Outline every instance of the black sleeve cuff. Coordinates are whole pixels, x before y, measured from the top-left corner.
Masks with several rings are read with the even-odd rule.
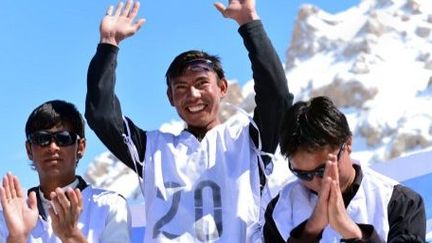
[[[354,238],[350,239],[341,239],[340,243],[341,242],[350,243],[374,243],[383,242],[379,237],[373,226],[374,225],[364,224],[357,224],[362,232],[363,238],[361,239]]]
[[[108,53],[110,52],[116,54],[118,53],[119,49],[120,48],[116,46],[111,44],[105,43],[99,43],[97,49],[98,52],[108,52]]]
[[[247,35],[247,33],[250,32],[255,32],[254,29],[259,28],[263,29],[264,28],[262,23],[261,20],[253,20],[253,21],[246,23],[239,27],[238,31],[242,37],[248,36]]]
[[[307,222],[307,220],[306,220],[300,224],[293,229],[290,233],[290,240],[291,238],[293,242],[319,242],[319,241],[322,237],[322,232],[320,232],[317,236],[305,235],[304,232],[305,227]]]

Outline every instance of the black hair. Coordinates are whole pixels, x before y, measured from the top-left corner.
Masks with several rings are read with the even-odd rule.
[[[171,79],[179,76],[183,74],[187,65],[187,63],[195,59],[201,59],[208,60],[212,62],[213,68],[219,79],[219,80],[225,78],[225,76],[220,59],[217,55],[211,55],[203,51],[194,50],[190,50],[182,53],[175,57],[168,68],[166,74],[165,73],[166,81],[168,87]]]
[[[67,124],[73,131],[69,131],[78,134],[81,138],[85,138],[85,122],[82,116],[76,107],[71,103],[61,100],[52,100],[44,103],[34,109],[30,114],[27,120],[25,127],[26,138],[32,133],[40,130],[49,129],[59,124]]]
[[[284,116],[281,128],[280,144],[281,152],[285,157],[291,157],[300,149],[304,149],[311,152],[317,151],[327,146],[334,148],[339,147],[352,136],[346,117],[334,104],[328,97],[322,96],[313,98],[307,102],[301,101],[297,102],[287,110]]]

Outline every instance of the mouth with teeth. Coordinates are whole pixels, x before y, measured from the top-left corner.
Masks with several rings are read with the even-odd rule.
[[[204,110],[205,106],[206,105],[201,104],[201,105],[189,106],[188,105],[187,110],[192,113],[196,113],[201,111]]]

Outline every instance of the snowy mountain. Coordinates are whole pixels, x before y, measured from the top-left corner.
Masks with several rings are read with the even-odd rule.
[[[429,52],[432,48],[432,0],[363,0],[359,5],[337,14],[329,14],[315,6],[305,5],[300,9],[287,53],[285,67],[290,89],[294,94],[296,100],[302,100],[319,95],[326,95],[332,98],[347,116],[354,136],[354,150],[353,157],[366,164],[376,164],[432,147],[432,56]],[[125,167],[108,152],[99,156],[91,163],[85,176],[89,182],[99,186],[118,191],[130,199],[136,199],[140,197],[136,174]],[[254,106],[253,82],[251,81],[241,88],[235,83],[230,85],[229,101],[251,112]],[[275,189],[290,178],[286,163],[281,156],[277,156],[275,173],[270,181]],[[183,128],[183,123],[178,120],[162,125],[161,130],[176,131]],[[225,109],[221,114],[225,119],[233,113]]]
[[[325,95],[330,96],[349,118],[350,125],[354,135],[356,156],[363,162],[373,163],[380,162],[404,155],[408,152],[432,146],[432,57],[429,52],[432,48],[432,1],[410,0],[364,0],[357,6],[335,15],[329,14],[312,5],[304,6],[299,12],[292,37],[292,41],[287,53],[286,69],[289,85],[297,100],[307,99],[312,96]]]

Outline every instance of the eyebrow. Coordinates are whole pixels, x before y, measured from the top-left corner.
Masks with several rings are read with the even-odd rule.
[[[205,81],[210,80],[210,77],[207,75],[200,75],[196,77],[194,77],[196,78],[191,81],[187,81],[183,79],[181,79],[175,78],[174,81],[173,79],[171,83],[172,85],[183,84],[194,83],[205,80]]]

